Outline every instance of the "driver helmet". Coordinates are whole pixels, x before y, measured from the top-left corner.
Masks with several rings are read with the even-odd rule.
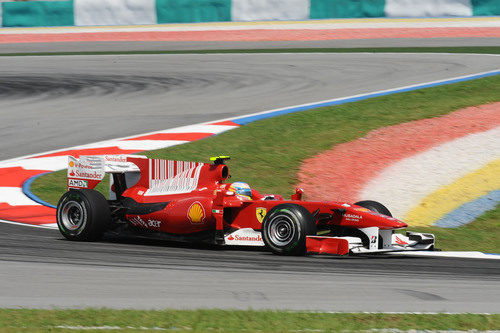
[[[252,191],[250,187],[247,183],[241,182],[233,182],[229,188],[229,191],[233,191],[239,197],[243,199],[247,199],[252,200]]]

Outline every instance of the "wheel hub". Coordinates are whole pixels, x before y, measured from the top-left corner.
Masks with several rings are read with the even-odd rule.
[[[295,234],[295,230],[294,226],[293,221],[291,221],[289,217],[284,215],[282,216],[278,216],[271,221],[270,226],[270,231],[269,236],[271,241],[275,244],[279,246],[285,246],[290,243],[293,238]]]
[[[74,201],[70,201],[66,203],[62,206],[61,220],[65,228],[69,230],[75,230],[81,227],[84,221],[84,213],[82,205],[79,203]]]

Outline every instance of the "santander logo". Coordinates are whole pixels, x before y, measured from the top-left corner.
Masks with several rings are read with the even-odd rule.
[[[254,236],[245,236],[235,235],[234,238],[235,240],[240,241],[253,241],[258,242],[262,241],[262,239],[260,235]]]

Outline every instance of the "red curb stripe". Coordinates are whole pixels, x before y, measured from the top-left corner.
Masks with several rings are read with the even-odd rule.
[[[1,219],[11,221],[30,224],[39,225],[52,223],[56,223],[56,219],[55,214],[56,210],[54,208],[38,205],[30,205],[12,206],[6,203],[0,203],[0,213]],[[29,212],[29,215],[26,213]]]
[[[48,172],[45,170],[26,170],[21,167],[10,167],[8,168],[0,168],[0,187],[21,187],[25,181],[31,177],[41,173]]]
[[[167,140],[188,141],[194,141],[208,137],[214,134],[212,133],[159,133],[155,134],[148,135],[125,139],[128,140]]]
[[[302,164],[298,174],[299,186],[304,189],[308,199],[313,200],[336,200],[340,199],[352,201],[370,198],[360,198],[359,193],[368,182],[391,164],[429,149],[437,145],[471,134],[490,130],[500,125],[500,102],[476,107],[471,107],[437,118],[425,119],[383,128],[370,132],[366,137],[336,146],[332,149],[307,160]]]
[[[37,43],[60,42],[117,41],[297,41],[320,40],[361,39],[388,38],[406,38],[479,37],[500,37],[500,28],[492,27],[460,27],[456,28],[396,28],[344,29],[278,30],[255,29],[251,30],[201,31],[160,31],[144,32],[140,31],[130,32],[97,32],[38,34],[0,34],[0,43]]]
[[[83,155],[94,155],[117,154],[131,154],[142,151],[144,150],[124,150],[117,147],[105,147],[103,148],[96,148],[80,149],[63,151],[34,157],[33,158],[53,157],[60,156],[73,156],[77,158]]]
[[[215,125],[228,126],[232,126],[239,127],[240,125],[232,121],[220,121],[222,122],[217,122],[209,124],[210,125]]]

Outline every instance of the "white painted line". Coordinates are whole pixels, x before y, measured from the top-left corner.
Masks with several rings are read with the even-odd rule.
[[[406,252],[386,252],[388,254],[396,256],[409,256],[432,257],[444,257],[456,258],[479,259],[500,259],[500,254],[492,254],[484,253],[476,251],[410,251]]]
[[[0,219],[0,222],[3,223],[22,226],[28,227],[32,227],[46,229],[58,229],[57,224],[58,223],[43,224],[37,225],[11,221],[3,220]]]

